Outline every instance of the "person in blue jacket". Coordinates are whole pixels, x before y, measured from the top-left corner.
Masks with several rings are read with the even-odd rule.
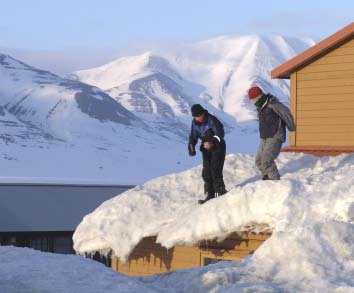
[[[190,157],[196,155],[195,147],[199,139],[201,140],[200,151],[202,152],[203,160],[203,164],[202,177],[204,181],[204,192],[206,196],[205,200],[200,200],[199,203],[202,204],[211,199],[222,195],[226,193],[223,177],[223,169],[226,151],[226,145],[224,139],[224,128],[222,123],[199,104],[194,104],[191,108],[191,113],[194,118],[191,125],[191,129],[189,139],[188,149]]]

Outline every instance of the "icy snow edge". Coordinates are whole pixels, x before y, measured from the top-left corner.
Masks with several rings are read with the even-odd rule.
[[[203,185],[200,166],[181,173],[173,174],[154,179],[105,202],[93,212],[85,217],[76,230],[73,237],[75,250],[80,253],[112,249],[120,261],[125,261],[131,252],[141,239],[148,236],[157,236],[157,242],[168,249],[176,245],[193,245],[204,239],[223,238],[232,232],[245,230],[249,226],[267,227],[275,232],[296,233],[307,226],[332,220],[350,222],[354,221],[354,179],[352,175],[354,170],[354,155],[343,155],[332,157],[317,158],[311,155],[282,153],[277,160],[282,177],[281,181],[262,181],[254,165],[254,155],[232,154],[227,156],[224,169],[224,175],[226,186],[229,191],[226,195],[210,201],[203,205],[198,205],[197,200],[203,197]]]

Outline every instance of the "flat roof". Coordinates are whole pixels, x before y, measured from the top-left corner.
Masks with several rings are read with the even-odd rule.
[[[336,47],[341,44],[354,37],[354,22],[325,39],[298,55],[288,61],[277,67],[271,71],[271,78],[274,79],[275,78],[288,79],[290,78],[290,74],[313,61]]]
[[[65,185],[32,185],[16,184],[8,185],[0,184],[0,232],[14,232],[67,231],[74,231],[83,218],[94,210],[105,201],[110,199],[119,194],[121,194],[134,186],[105,186]]]

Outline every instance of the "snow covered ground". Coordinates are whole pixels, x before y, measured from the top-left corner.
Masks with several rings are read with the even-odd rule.
[[[29,293],[50,292],[63,293],[70,292],[74,293],[95,292],[144,292],[148,293],[156,291],[147,288],[137,280],[116,273],[102,264],[77,255],[63,255],[51,253],[46,253],[27,248],[5,247],[0,247],[0,292],[5,293]]]
[[[43,253],[26,248],[0,247],[0,292],[200,292],[354,292],[354,176],[354,154],[319,159],[310,155],[282,153],[277,161],[282,177],[281,181],[261,181],[253,163],[255,155],[232,154],[227,156],[224,175],[229,193],[217,199],[212,200],[201,206],[197,205],[197,199],[201,198],[202,181],[200,176],[201,165],[187,171],[158,178],[105,202],[92,213],[86,216],[74,234],[75,248],[80,252],[112,248],[121,259],[125,258],[143,236],[158,235],[158,242],[167,247],[171,247],[177,244],[190,245],[201,239],[224,236],[233,231],[243,230],[246,226],[267,227],[273,230],[272,236],[252,255],[239,262],[222,262],[208,266],[148,277],[125,277],[100,264],[77,255],[59,255]]]

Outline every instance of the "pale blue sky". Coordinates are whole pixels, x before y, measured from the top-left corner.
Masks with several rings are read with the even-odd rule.
[[[269,33],[293,36],[307,36],[319,39],[327,36],[354,21],[354,0],[327,0],[323,1],[299,0],[238,1],[234,0],[174,0],[114,0],[12,0],[6,1],[2,0],[0,10],[0,47],[24,49],[96,48],[121,48],[140,41],[144,42],[190,40],[207,38],[219,35],[232,34]]]

